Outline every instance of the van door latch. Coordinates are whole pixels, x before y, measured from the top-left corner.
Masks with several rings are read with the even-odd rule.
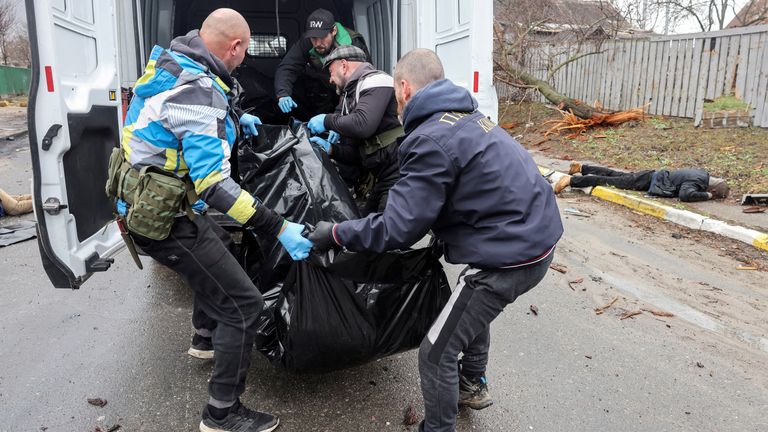
[[[43,203],[43,210],[49,214],[56,215],[60,213],[60,210],[68,208],[67,204],[62,204],[58,198],[50,197]]]
[[[107,271],[114,262],[114,258],[102,258],[96,253],[94,253],[87,258],[85,263],[86,271],[90,273],[93,272],[100,272]]]
[[[46,133],[42,141],[42,149],[47,152],[51,147],[53,138],[57,136],[60,129],[61,129],[62,125],[58,124],[53,124]]]

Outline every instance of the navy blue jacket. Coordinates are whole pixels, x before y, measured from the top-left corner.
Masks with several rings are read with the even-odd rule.
[[[542,176],[527,151],[504,131],[477,111],[477,103],[468,91],[447,80],[439,80],[428,85],[414,95],[407,105],[403,114],[405,134],[399,147],[400,178],[390,191],[384,212],[370,215],[365,218],[342,222],[334,228],[334,237],[338,243],[354,251],[372,250],[377,252],[409,247],[432,230],[445,244],[445,254],[447,262],[468,264],[482,268],[497,268],[531,262],[549,251],[561,237],[563,229],[552,188]]]

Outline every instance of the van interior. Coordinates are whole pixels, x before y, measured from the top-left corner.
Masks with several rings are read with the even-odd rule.
[[[297,109],[287,115],[278,110],[273,84],[276,70],[287,50],[302,37],[309,14],[319,7],[331,11],[338,22],[363,34],[371,54],[374,66],[378,69],[390,72],[393,66],[393,31],[393,0],[259,0],[139,0],[139,19],[140,49],[135,50],[136,66],[124,70],[123,83],[132,83],[142,72],[147,56],[153,45],[168,46],[171,39],[194,29],[198,29],[209,13],[218,8],[227,7],[237,10],[245,17],[251,27],[251,38],[249,48],[242,64],[233,74],[244,88],[243,108],[260,117],[265,124],[286,124],[290,115],[306,122],[313,113]],[[300,78],[295,85],[293,97],[302,107],[304,81]]]

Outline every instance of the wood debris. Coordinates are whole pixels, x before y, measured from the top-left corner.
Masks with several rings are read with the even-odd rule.
[[[656,310],[650,309],[640,309],[643,311],[648,312],[655,316],[662,317],[672,317],[676,316],[674,314],[669,312]]]
[[[552,263],[551,265],[550,263],[550,268],[556,271],[564,274],[567,273],[567,267],[563,265]]]
[[[589,129],[598,126],[615,126],[630,121],[642,121],[645,117],[644,112],[645,106],[628,110],[611,113],[595,113],[592,118],[586,119],[580,118],[571,112],[561,111],[562,118],[558,120],[551,120],[543,124],[553,124],[544,135],[561,134],[566,133],[568,138],[572,139],[576,138]]]
[[[620,297],[616,296],[608,303],[598,308],[594,309],[595,313],[598,315],[602,314],[606,310],[612,306],[612,305],[618,301],[619,298]]]
[[[736,268],[738,270],[757,270],[757,267],[753,265],[745,266],[746,265],[741,265]]]
[[[582,278],[578,278],[578,279],[571,281],[568,282],[569,287],[573,290],[575,291],[574,285],[576,285],[581,283],[585,280]]]
[[[637,310],[633,311],[628,311],[621,315],[620,320],[624,320],[635,316],[643,313],[642,310]]]

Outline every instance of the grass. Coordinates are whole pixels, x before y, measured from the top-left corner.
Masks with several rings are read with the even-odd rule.
[[[703,106],[705,111],[716,111],[739,110],[744,110],[749,108],[749,105],[740,99],[739,99],[734,96],[722,96],[711,102],[705,102]]]
[[[743,192],[768,193],[768,130],[759,128],[707,129],[695,128],[691,119],[651,117],[641,122],[630,122],[617,127],[593,129],[573,139],[550,135],[547,140],[543,135],[549,126],[543,122],[560,117],[559,113],[539,103],[517,103],[506,106],[500,102],[500,112],[505,114],[500,120],[512,136],[521,135],[520,142],[530,149],[539,150],[551,157],[562,159],[585,160],[617,168],[631,170],[670,168],[701,168],[728,181],[732,191],[731,200],[738,200]]]

